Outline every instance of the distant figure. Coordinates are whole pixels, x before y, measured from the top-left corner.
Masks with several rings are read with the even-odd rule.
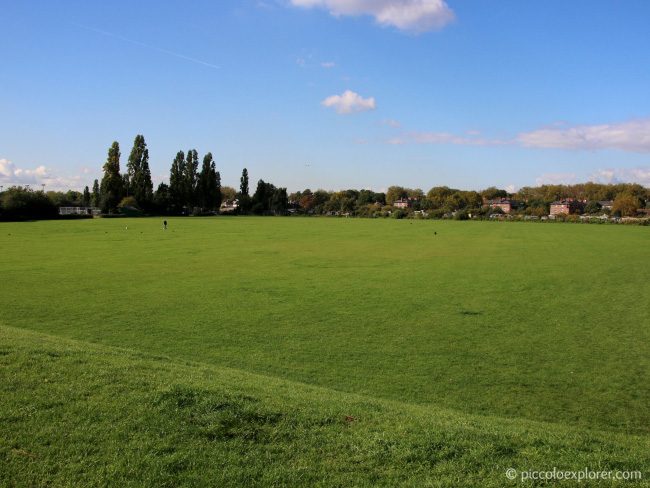
[[[437,235],[437,232],[434,231],[434,235]]]
[[[164,229],[165,230],[167,230],[167,223],[166,219],[163,223]]]

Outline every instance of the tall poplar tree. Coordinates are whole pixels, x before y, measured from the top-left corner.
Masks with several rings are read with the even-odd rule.
[[[218,210],[221,203],[221,182],[220,173],[216,171],[216,166],[211,153],[207,153],[203,159],[203,163],[199,177],[197,192],[199,205],[206,210]]]
[[[214,192],[213,188],[213,184],[211,176],[211,167],[213,163],[213,158],[211,153],[207,153],[204,157],[198,183],[197,194],[198,192],[198,202],[202,209],[209,210],[214,208],[213,203]]]
[[[185,159],[185,155],[183,151],[179,151],[173,161],[170,172],[170,176],[169,193],[171,202],[177,212],[181,210],[185,203],[184,190],[184,185]]]
[[[153,187],[148,160],[149,155],[144,136],[136,135],[133,146],[130,154],[127,166],[128,183],[129,187],[130,195],[134,196],[137,202],[141,205],[145,207],[150,204],[153,198]]]
[[[242,213],[246,213],[250,211],[251,205],[251,199],[249,195],[249,179],[248,172],[246,168],[244,168],[240,180],[240,190],[238,196],[238,201],[239,211]]]
[[[242,175],[240,179],[240,196],[249,196],[249,180],[247,168],[243,168]]]
[[[183,171],[184,195],[185,205],[191,208],[198,204],[197,197],[198,171],[199,162],[198,161],[198,154],[196,150],[192,149],[187,152],[185,161],[184,172]]]
[[[148,149],[145,149],[141,167],[141,176],[137,190],[140,197],[136,196],[136,199],[141,198],[143,205],[147,205],[153,201],[153,185],[149,163],[149,158]]]
[[[104,174],[102,179],[100,188],[101,198],[101,206],[103,212],[108,213],[114,212],[124,195],[123,190],[123,179],[120,173],[120,152],[119,143],[115,140],[108,151],[107,160],[103,167]]]
[[[211,174],[213,175],[215,187],[214,196],[214,201],[215,209],[218,211],[221,205],[222,200],[221,183],[221,179],[220,172],[216,171],[216,167],[213,161],[211,168]]]
[[[83,206],[87,207],[90,206],[91,200],[91,194],[88,186],[87,185],[84,189],[82,198],[82,202]]]
[[[91,201],[93,207],[99,207],[101,203],[99,183],[97,179],[95,179],[93,185]]]

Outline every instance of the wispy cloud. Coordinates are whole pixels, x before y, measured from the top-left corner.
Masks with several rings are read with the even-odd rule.
[[[330,69],[335,67],[336,65],[336,63],[332,61],[325,61],[320,63],[321,67],[326,69]]]
[[[460,145],[483,146],[490,146],[507,145],[511,141],[482,137],[480,133],[474,131],[472,134],[461,135],[445,132],[410,132],[390,139],[386,142],[393,145],[414,144],[447,144]]]
[[[631,152],[650,152],[650,119],[595,125],[567,126],[555,126],[522,133],[513,138],[502,139],[483,136],[480,131],[470,130],[460,134],[445,132],[412,132],[403,134],[386,141],[391,144],[447,144],[481,146],[498,146],[509,145],[540,149],[553,148],[569,150],[589,150],[593,151],[609,149],[614,149]]]
[[[575,173],[567,172],[560,172],[556,173],[545,173],[536,178],[536,185],[550,185],[569,184],[573,184],[577,182],[577,176]]]
[[[347,89],[343,94],[330,96],[321,102],[322,105],[326,107],[335,109],[338,114],[349,114],[363,112],[373,110],[376,108],[376,102],[374,97],[364,98],[358,94]]]
[[[638,183],[650,188],[650,166],[646,167],[628,168],[619,168],[599,169],[590,176],[590,180],[599,183]]]
[[[552,184],[574,184],[580,181],[590,181],[604,184],[627,183],[637,183],[650,188],[650,166],[645,167],[627,168],[616,168],[598,169],[585,178],[572,172],[545,173],[537,177],[535,181],[537,185]]]
[[[71,177],[53,174],[51,170],[42,165],[36,167],[32,169],[18,167],[12,162],[4,158],[0,160],[0,184],[6,188],[12,186],[22,186],[29,185],[33,187],[39,187],[44,183],[46,186],[46,190],[60,190],[79,189],[86,185],[84,178],[78,175]]]
[[[591,125],[584,125],[569,127],[557,127],[545,128],[520,134],[517,139],[520,144],[526,147],[543,148],[555,148],[575,150],[591,150],[614,149],[633,152],[650,152],[650,119],[609,124]]]
[[[305,8],[322,8],[328,10],[332,16],[349,16],[368,15],[373,17],[378,24],[386,26],[392,26],[405,31],[419,33],[442,28],[454,20],[454,13],[443,0],[290,0],[292,5]]]
[[[221,69],[218,65],[196,58],[162,48],[131,39],[115,33],[80,24],[72,23],[77,27],[100,34],[133,44],[168,55],[174,57],[197,64],[214,69]]]
[[[398,121],[394,119],[382,119],[380,122],[381,125],[388,127],[395,128],[400,128],[402,124]]]

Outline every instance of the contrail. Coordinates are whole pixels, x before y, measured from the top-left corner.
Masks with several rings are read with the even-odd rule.
[[[211,63],[161,48],[154,46],[113,33],[76,23],[72,23],[72,25],[87,30],[111,37],[133,44],[150,49],[175,57],[211,68],[216,69],[220,69],[220,67]]]

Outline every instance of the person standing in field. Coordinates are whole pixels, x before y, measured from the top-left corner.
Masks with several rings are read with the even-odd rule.
[[[168,221],[164,220],[163,225],[164,230],[167,230],[167,222]]]

